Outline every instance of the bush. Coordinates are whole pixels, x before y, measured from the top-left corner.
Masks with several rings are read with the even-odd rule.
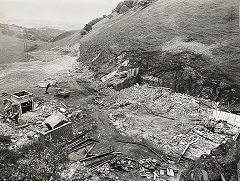
[[[111,19],[113,18],[113,14],[112,16],[111,14],[107,16],[110,20]]]
[[[238,19],[238,12],[237,8],[233,7],[229,8],[231,9],[228,9],[226,16],[223,18],[228,21],[232,21],[236,19]]]
[[[134,7],[134,5],[135,1],[133,0],[125,0],[123,3],[123,5],[126,5],[129,9],[130,7],[130,9]]]
[[[34,143],[24,146],[16,151],[11,150],[4,148],[0,148],[0,179],[15,180],[48,180],[52,177],[55,181],[60,179],[59,173],[65,168],[64,164],[68,161],[67,156],[67,152],[61,146],[56,144],[52,144],[47,147],[40,143]]]
[[[86,35],[87,33],[87,31],[83,29],[83,30],[80,31],[81,36],[82,35]]]
[[[148,6],[152,3],[152,0],[142,0],[138,2],[138,5],[144,8]]]
[[[106,17],[106,15],[101,16],[103,17],[97,18],[91,21],[85,25],[84,30],[88,32],[92,30],[92,26],[94,25]]]
[[[116,9],[116,12],[121,14],[120,10],[121,11],[125,11],[123,13],[127,11],[132,8],[136,5],[136,1],[132,0],[126,0],[124,1],[119,3],[115,9]],[[123,9],[123,10],[120,9],[124,8]],[[127,9],[128,7],[128,10]]]
[[[131,8],[127,7],[129,6],[123,5],[120,10],[119,13],[120,14],[122,14],[126,12]]]
[[[118,14],[120,10],[123,5],[123,2],[120,2],[116,7],[115,9]]]

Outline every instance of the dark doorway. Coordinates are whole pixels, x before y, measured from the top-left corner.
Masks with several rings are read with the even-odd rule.
[[[26,102],[21,104],[22,110],[22,114],[26,113],[27,112],[32,110],[32,101],[28,101],[30,102]]]

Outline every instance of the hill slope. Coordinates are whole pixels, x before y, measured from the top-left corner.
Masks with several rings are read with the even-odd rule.
[[[180,81],[184,79],[185,73],[183,72],[190,68],[196,75],[193,82],[203,82],[205,88],[208,87],[210,92],[216,92],[212,87],[221,87],[229,89],[236,88],[240,83],[240,61],[239,57],[240,51],[238,1],[236,0],[205,0],[201,1],[193,0],[171,0],[167,1],[163,0],[159,0],[145,8],[131,9],[127,13],[106,18],[96,24],[90,32],[77,42],[81,44],[80,49],[80,60],[84,61],[90,64],[100,77],[112,71],[117,65],[117,58],[122,52],[126,51],[131,53],[125,55],[125,59],[131,59],[130,63],[132,67],[142,67],[144,75],[151,75],[156,76],[161,79],[168,79],[171,84],[176,84],[176,80],[176,76],[179,76]],[[170,70],[163,75],[163,71],[161,67],[164,63],[166,67]],[[102,53],[94,63],[90,62],[100,53]],[[182,92],[189,93],[184,87]],[[185,84],[185,80],[177,84]],[[178,70],[174,69],[178,63]],[[170,85],[166,85],[174,88],[176,86]],[[155,55],[150,51],[156,51]]]
[[[28,51],[31,51],[36,49],[44,45],[52,39],[56,37],[58,35],[64,31],[60,30],[59,30],[47,28],[43,29],[31,28],[27,28],[15,25],[11,25],[3,24],[0,23],[0,64],[4,63],[8,63],[25,61],[27,60],[24,56],[24,42],[25,44],[27,41],[28,46]]]
[[[3,24],[0,23],[0,32],[4,35],[6,35],[19,38],[22,39],[35,40],[33,41],[40,40],[38,41],[48,42],[60,34],[64,32],[63,30],[59,30],[50,28],[28,28],[12,24],[13,25]]]
[[[225,1],[221,0],[215,0],[214,2],[210,0],[206,0],[199,2],[195,0],[180,1],[176,0],[165,1],[163,0],[159,0],[150,6],[138,12],[130,11],[123,15],[118,15],[111,19],[106,19],[97,24],[94,30],[84,37],[81,41],[83,45],[82,49],[87,50],[92,49],[91,54],[93,54],[100,49],[106,49],[111,48],[113,51],[118,52],[131,49],[142,48],[149,50],[161,49],[161,46],[167,42],[177,37],[187,37],[190,39],[205,45],[215,45],[214,53],[215,55],[232,53],[223,51],[227,51],[225,47],[238,50],[239,51],[238,37],[239,33],[238,18],[238,0],[229,0]],[[231,20],[228,19],[231,13],[233,16]],[[83,57],[88,55],[83,54]],[[231,54],[231,56],[238,57]],[[95,56],[94,54],[91,58]]]
[[[14,37],[3,35],[0,32],[0,64],[5,63],[21,62],[26,61],[26,58],[24,56],[24,42],[26,42],[28,43],[28,47],[35,46],[40,46],[44,44],[43,42],[37,41],[25,40]]]

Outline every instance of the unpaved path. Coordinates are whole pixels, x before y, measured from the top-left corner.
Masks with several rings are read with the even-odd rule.
[[[46,79],[53,79],[59,81],[66,81],[70,78],[69,73],[77,64],[76,58],[65,55],[63,56],[59,55],[58,57],[56,54],[56,59],[52,61],[47,61],[45,62],[41,61],[23,62],[19,62],[8,64],[1,64],[0,67],[0,92],[12,92],[23,89],[30,90],[36,87],[37,83],[37,82],[42,81]]]

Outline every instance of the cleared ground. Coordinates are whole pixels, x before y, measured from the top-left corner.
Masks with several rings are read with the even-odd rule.
[[[61,105],[63,102],[70,110],[77,111],[81,110],[85,114],[87,115],[84,120],[73,123],[75,132],[79,133],[84,130],[88,129],[95,125],[95,129],[90,134],[101,141],[92,151],[94,153],[104,152],[108,150],[110,146],[126,155],[133,157],[135,159],[149,158],[149,157],[157,159],[157,156],[152,153],[147,149],[141,146],[115,142],[120,139],[129,140],[133,140],[133,138],[126,136],[122,136],[116,128],[109,121],[108,112],[105,112],[95,101],[95,99],[98,94],[95,90],[96,86],[99,83],[93,80],[93,73],[80,63],[76,62],[76,58],[65,55],[61,55],[56,52],[39,52],[34,55],[38,60],[38,61],[28,62],[18,62],[7,64],[1,64],[2,71],[0,75],[0,92],[12,93],[21,90],[26,90],[32,92],[34,96],[43,100],[45,105],[50,105],[54,106]],[[14,134],[14,139],[20,139],[19,141],[25,141],[20,138],[23,132],[27,134],[31,127],[16,132],[13,128],[1,124],[1,128],[5,130],[4,135],[9,135]],[[141,177],[139,173],[124,172],[120,173],[116,172],[119,178],[130,180],[147,180],[143,177]],[[65,88],[71,91],[71,96],[66,99],[58,98],[54,97],[55,89],[57,87]],[[50,87],[49,94],[45,94],[45,89],[37,86],[38,82],[43,80],[57,81],[56,85]],[[70,160],[80,160],[83,156],[83,148],[79,152],[70,155]],[[75,164],[69,166],[70,169],[77,169]],[[7,97],[0,97],[0,102]],[[1,103],[0,108],[2,114],[3,108]],[[45,61],[39,61],[40,59]]]

